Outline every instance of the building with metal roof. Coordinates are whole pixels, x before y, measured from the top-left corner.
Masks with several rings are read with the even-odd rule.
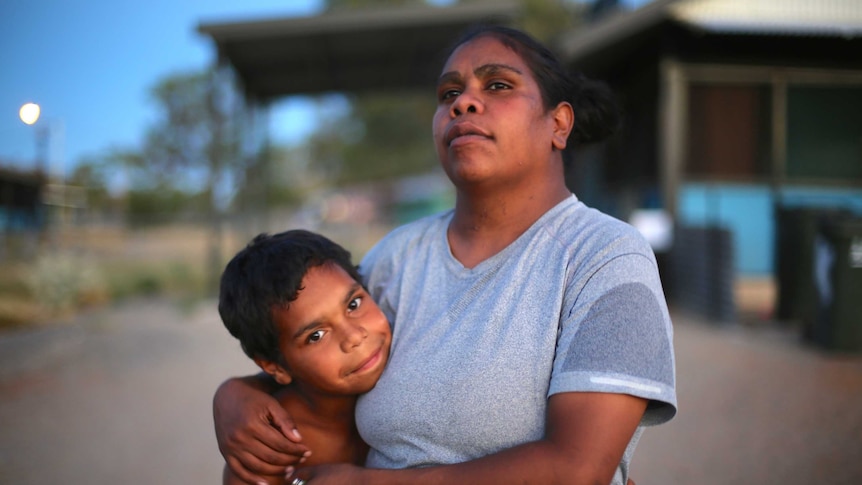
[[[198,26],[198,31],[213,40],[220,60],[228,64],[236,71],[247,94],[252,98],[264,101],[293,94],[340,92],[389,91],[433,86],[446,50],[457,34],[476,22],[510,23],[518,16],[519,8],[516,2],[507,0],[491,3],[464,4],[447,7],[418,6],[335,11],[309,17],[297,17],[239,22],[205,23]]]
[[[572,183],[576,192],[595,197],[589,202],[623,216],[642,206],[660,207],[669,212],[680,227],[711,228],[729,235],[725,274],[774,277],[781,271],[778,250],[789,241],[778,240],[784,213],[795,208],[812,209],[811,214],[839,210],[862,215],[862,2],[855,0],[656,0],[634,11],[618,11],[560,40],[560,52],[571,66],[610,83],[623,101],[628,127],[616,144],[588,157],[580,157],[581,164]],[[794,264],[813,266],[811,252],[799,256]],[[701,274],[689,281],[704,281],[708,278]]]

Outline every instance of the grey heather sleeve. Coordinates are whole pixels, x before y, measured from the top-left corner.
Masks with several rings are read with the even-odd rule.
[[[623,393],[648,399],[649,403],[642,424],[647,425],[660,424],[672,418],[676,412],[675,371],[671,323],[654,260],[645,254],[630,253],[615,257],[603,265],[587,278],[586,283],[570,288],[566,296],[549,395],[575,391]]]

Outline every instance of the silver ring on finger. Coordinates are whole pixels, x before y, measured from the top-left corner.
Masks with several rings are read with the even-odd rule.
[[[298,478],[294,478],[290,483],[290,485],[307,485],[307,483],[306,481],[302,479],[297,477]]]

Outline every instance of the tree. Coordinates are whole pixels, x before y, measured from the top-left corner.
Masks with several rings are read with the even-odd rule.
[[[573,30],[581,25],[586,6],[585,2],[569,0],[521,0],[523,12],[519,27],[544,42],[552,46],[554,41],[560,34]]]
[[[176,190],[202,195],[207,202],[205,209],[209,216],[212,234],[210,239],[209,266],[212,286],[216,283],[222,262],[222,219],[232,197],[233,186],[232,182],[240,178],[243,165],[239,149],[240,132],[237,125],[241,121],[242,108],[234,94],[231,78],[226,70],[211,69],[200,72],[181,73],[167,77],[156,84],[151,93],[157,108],[157,119],[147,132],[143,150],[139,156],[129,156],[125,159],[140,177],[133,180],[133,187],[144,188],[174,196]]]
[[[88,209],[94,211],[106,212],[111,211],[114,207],[116,202],[108,190],[108,179],[107,172],[108,166],[105,160],[93,157],[86,157],[77,163],[74,170],[67,178],[67,184],[81,187],[86,195],[86,200]]]
[[[135,183],[148,183],[169,181],[178,186],[193,190],[214,192],[220,179],[239,164],[235,109],[238,105],[227,88],[223,84],[222,73],[215,70],[206,70],[201,72],[182,73],[170,76],[160,81],[152,88],[151,95],[157,109],[157,119],[147,132],[141,162],[146,165],[138,167],[145,177]]]
[[[414,174],[427,172],[437,167],[430,131],[430,121],[437,106],[433,94],[404,92],[397,94],[366,94],[352,98],[352,109],[348,116],[333,122],[313,135],[309,141],[313,158],[337,185],[346,185],[376,181],[387,181]]]

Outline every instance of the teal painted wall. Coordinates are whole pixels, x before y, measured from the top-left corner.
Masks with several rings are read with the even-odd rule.
[[[775,232],[774,206],[777,200],[786,207],[841,208],[862,216],[862,189],[831,189],[807,187],[785,188],[775,194],[769,186],[759,185],[689,183],[682,186],[678,196],[679,222],[688,225],[715,225],[731,229],[733,236],[735,270],[738,274],[746,276],[769,276],[774,274]]]

